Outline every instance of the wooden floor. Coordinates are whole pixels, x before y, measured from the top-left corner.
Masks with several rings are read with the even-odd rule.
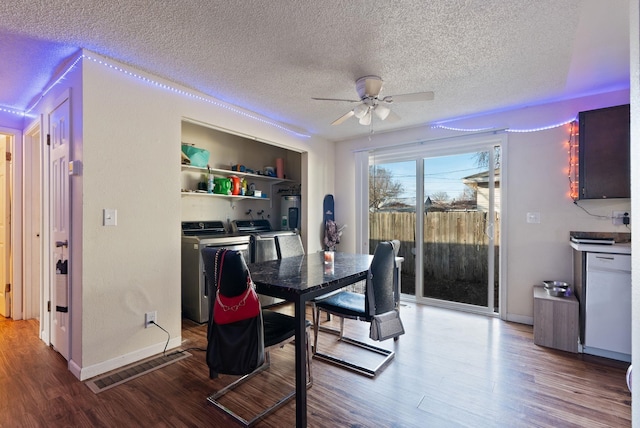
[[[412,304],[401,307],[406,333],[398,342],[386,341],[381,346],[396,350],[396,357],[376,379],[369,379],[317,360],[313,363],[314,384],[308,391],[308,426],[314,427],[631,427],[630,395],[625,384],[625,364],[564,353],[533,345],[532,327],[479,316]],[[214,380],[209,379],[203,351],[191,350],[192,356],[96,395],[66,369],[66,361],[37,339],[37,321],[14,321],[0,317],[0,427],[212,427],[233,426],[229,419],[207,401],[206,397],[233,379],[227,375]],[[273,352],[271,368],[226,402],[229,407],[254,409],[265,397],[289,389],[293,367],[293,345]],[[206,328],[185,320],[183,327],[183,348],[206,348]],[[295,426],[295,405],[291,402],[256,426],[279,427]],[[368,324],[348,320],[349,334],[368,337]],[[335,337],[322,333],[320,347],[327,352]]]

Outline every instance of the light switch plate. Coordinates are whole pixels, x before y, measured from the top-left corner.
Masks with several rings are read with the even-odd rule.
[[[117,224],[117,210],[115,209],[103,209],[103,225],[106,226],[116,226]]]
[[[540,213],[538,212],[528,212],[526,216],[527,222],[528,223],[535,224],[539,224],[540,222]]]

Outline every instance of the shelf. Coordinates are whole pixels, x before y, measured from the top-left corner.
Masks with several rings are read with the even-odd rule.
[[[235,171],[223,169],[195,167],[188,165],[181,165],[182,171],[191,171],[200,173],[205,174],[210,172],[216,174],[227,176],[234,175],[240,177],[250,178],[258,180],[270,181],[274,184],[285,182],[293,183],[295,181],[288,179],[283,179],[276,177]],[[259,197],[254,199],[260,199]]]
[[[183,196],[195,196],[214,197],[230,199],[238,199],[236,200],[247,199],[268,201],[271,199],[267,197],[241,196],[243,195],[228,195],[212,193],[202,192],[196,192],[182,191],[181,194]]]

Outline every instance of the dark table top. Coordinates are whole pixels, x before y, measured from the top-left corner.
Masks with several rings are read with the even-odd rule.
[[[356,254],[335,252],[333,265],[325,265],[323,251],[306,255],[286,258],[250,264],[248,266],[258,293],[291,300],[308,300],[328,292],[365,279],[373,256],[365,254]]]

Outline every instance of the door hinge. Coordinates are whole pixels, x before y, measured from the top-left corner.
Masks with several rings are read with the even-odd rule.
[[[49,147],[51,143],[51,138],[50,134],[47,134],[46,143]]]
[[[48,301],[47,304],[47,312],[51,312],[51,301]]]
[[[12,153],[10,152],[6,152],[6,161],[11,161],[12,159]]]

